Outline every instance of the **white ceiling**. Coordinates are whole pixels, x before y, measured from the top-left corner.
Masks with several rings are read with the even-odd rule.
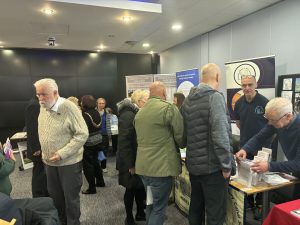
[[[124,9],[104,7],[81,4],[75,4],[52,1],[32,0],[0,0],[0,44],[6,48],[18,47],[25,48],[45,48],[83,50],[94,51],[102,44],[107,47],[103,51],[115,52],[138,53],[146,53],[152,50],[159,53],[169,48],[192,38],[196,36],[207,32],[280,1],[282,0],[157,0],[162,6],[162,13],[158,13]],[[171,26],[174,22],[178,22],[182,24],[183,28],[180,32],[175,32],[171,30]],[[51,16],[47,16],[41,12],[42,8],[50,7],[54,9],[55,13]],[[128,24],[124,24],[120,19],[125,14],[129,14],[133,18],[132,22]],[[56,37],[56,47],[49,47],[47,41],[49,37]],[[143,42],[148,42],[151,46],[146,49],[142,47]],[[134,41],[135,45],[131,45],[124,43],[127,41]],[[92,0],[80,0],[83,4]]]

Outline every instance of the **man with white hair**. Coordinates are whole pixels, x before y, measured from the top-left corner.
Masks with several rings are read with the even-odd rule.
[[[261,173],[269,171],[272,172],[281,172],[292,173],[296,176],[300,178],[300,116],[293,113],[293,107],[291,102],[287,99],[281,97],[277,97],[269,101],[265,108],[265,117],[268,121],[268,124],[256,135],[248,141],[236,155],[237,159],[241,157],[246,159],[247,153],[254,152],[261,148],[266,139],[270,138],[273,134],[277,134],[284,153],[288,161],[276,162],[270,162],[260,161],[254,162],[251,168],[254,172]],[[293,198],[299,198],[300,194],[299,187],[294,190]]]
[[[36,95],[41,106],[38,122],[39,137],[42,153],[42,158],[45,165],[47,180],[47,185],[50,197],[54,200],[54,204],[58,210],[60,219],[62,224],[73,225],[80,225],[80,197],[79,195],[82,184],[82,168],[83,146],[88,137],[88,129],[79,109],[74,103],[59,96],[57,83],[53,79],[45,78],[34,83],[36,90]]]

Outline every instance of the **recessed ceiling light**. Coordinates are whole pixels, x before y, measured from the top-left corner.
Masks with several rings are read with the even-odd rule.
[[[180,24],[173,24],[172,26],[172,30],[177,31],[181,30],[182,29],[182,25]]]
[[[150,47],[150,44],[148,43],[143,43],[143,45],[142,46],[146,48]]]
[[[151,51],[148,53],[153,54],[154,54],[154,51]]]
[[[102,50],[100,49],[95,50],[98,52],[99,52]]]
[[[106,48],[107,47],[102,44],[100,44],[97,48],[97,49],[102,50]]]
[[[128,23],[132,21],[132,17],[130,16],[126,16],[128,15],[124,16],[123,15],[122,19],[124,23]]]
[[[47,15],[53,15],[54,14],[54,10],[49,8],[44,8],[46,9],[42,9],[42,12]]]

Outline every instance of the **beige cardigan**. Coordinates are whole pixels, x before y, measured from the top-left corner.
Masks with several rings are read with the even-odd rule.
[[[88,129],[80,111],[76,105],[68,100],[65,100],[62,104],[58,106],[57,112],[51,110],[47,110],[41,106],[41,108],[38,120],[38,126],[39,138],[41,146],[42,154],[42,158],[45,164],[53,166],[60,166],[71,165],[76,163],[82,160],[83,154],[83,146],[86,141],[88,137]],[[61,156],[61,160],[54,162],[50,162],[48,158],[51,158],[56,151]]]

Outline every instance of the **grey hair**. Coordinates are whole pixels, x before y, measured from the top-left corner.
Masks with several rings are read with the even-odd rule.
[[[144,90],[138,89],[134,91],[131,96],[131,102],[137,104],[138,101],[144,98],[149,96],[149,92],[148,90]]]
[[[106,99],[101,97],[99,98],[98,98],[96,102],[98,103],[98,101],[103,100],[106,105]]]
[[[50,91],[57,91],[58,93],[58,88],[57,84],[55,80],[50,78],[46,78],[39,80],[34,83],[34,85],[35,87],[42,86],[46,88]]]
[[[293,106],[290,100],[287,99],[282,97],[277,97],[275,98],[274,98],[268,102],[265,108],[265,112],[268,113],[272,111],[274,111],[277,115],[281,117],[282,116],[287,113],[293,113]]]

